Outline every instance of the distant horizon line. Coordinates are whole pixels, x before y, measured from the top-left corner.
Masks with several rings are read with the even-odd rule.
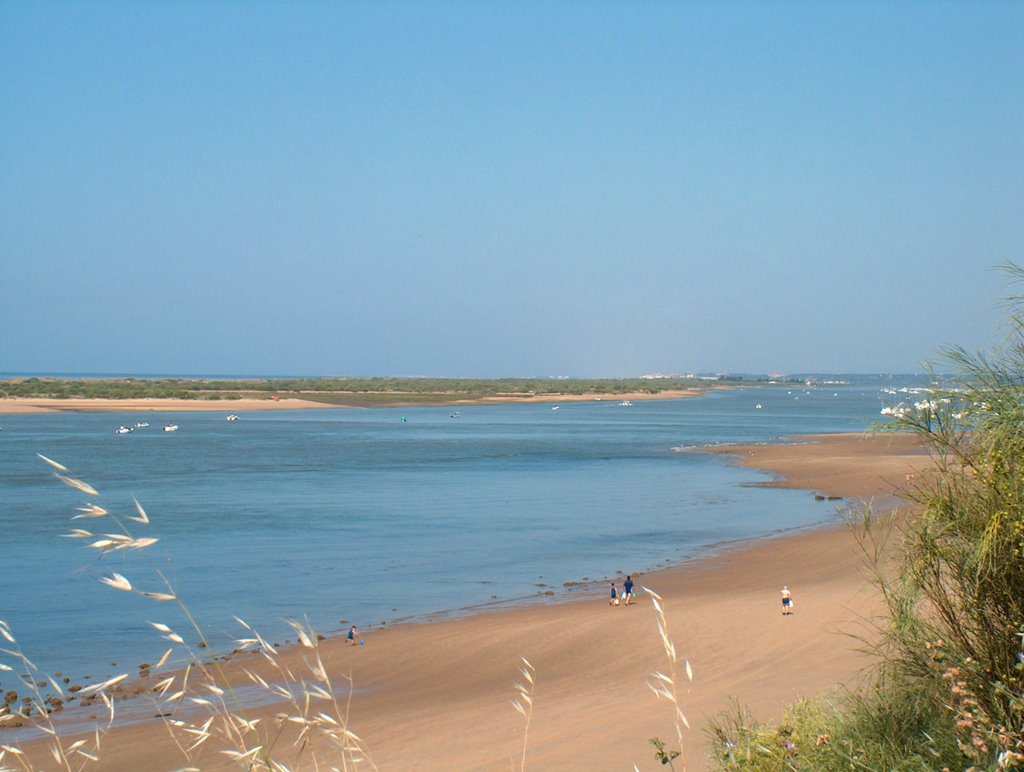
[[[919,371],[809,371],[775,372],[733,371],[703,371],[684,374],[672,374],[648,373],[637,375],[601,376],[549,375],[462,376],[440,375],[338,375],[316,374],[248,374],[211,373],[69,372],[37,371],[14,371],[0,374],[0,382],[24,378],[47,378],[69,380],[135,379],[144,380],[169,379],[184,380],[311,380],[319,379],[362,380],[389,378],[412,380],[541,380],[648,380],[657,381],[688,380],[706,378],[733,378],[742,379],[752,377],[774,379],[801,377],[850,376],[887,378],[909,376],[921,377],[930,373]]]

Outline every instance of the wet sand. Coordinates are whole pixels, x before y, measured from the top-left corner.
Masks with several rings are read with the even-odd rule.
[[[363,739],[374,764],[382,770],[504,770],[518,767],[525,721],[511,706],[521,657],[527,656],[537,671],[526,761],[529,769],[661,770],[648,738],[673,739],[671,708],[646,687],[652,672],[668,668],[649,597],[629,607],[608,607],[605,583],[597,583],[591,592],[522,608],[424,624],[409,624],[364,633],[365,646],[351,647],[339,638],[320,643],[320,653],[336,684],[351,678],[356,690],[349,709],[349,727]],[[843,525],[732,546],[720,555],[640,577],[637,582],[663,595],[671,637],[693,669],[693,682],[680,686],[679,699],[692,727],[684,732],[687,769],[704,769],[709,751],[703,732],[709,717],[729,708],[733,697],[768,719],[794,700],[856,683],[868,661],[850,634],[871,634],[864,622],[882,610],[866,579],[855,537]],[[857,500],[893,496],[895,485],[928,463],[911,437],[836,435],[786,446],[716,449],[734,453],[740,463],[786,475],[786,484],[845,499],[821,506],[852,505]],[[112,732],[105,742],[101,770],[166,769],[186,765],[160,722],[156,720]],[[194,763],[204,769],[233,768],[211,740]],[[303,648],[291,647],[280,654],[297,673],[304,673]],[[784,583],[793,591],[795,614],[782,616],[779,591]],[[281,753],[280,759],[298,769],[311,769],[308,758]],[[252,709],[268,723],[278,706]],[[261,658],[245,655],[227,667],[256,663]],[[343,602],[345,578],[339,574],[339,603]]]

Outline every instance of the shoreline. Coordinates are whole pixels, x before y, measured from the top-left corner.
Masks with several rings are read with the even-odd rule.
[[[356,690],[351,706],[350,727],[365,740],[372,759],[382,769],[504,769],[522,735],[522,719],[510,707],[520,656],[526,656],[537,669],[536,723],[530,730],[528,765],[538,768],[657,768],[647,737],[673,738],[669,705],[657,702],[645,685],[652,671],[666,668],[649,599],[642,597],[634,607],[609,609],[599,581],[591,588],[509,608],[471,610],[464,616],[407,622],[366,633],[367,646],[354,649],[337,637],[319,643],[326,668],[336,676],[349,672]],[[679,698],[693,728],[685,733],[688,766],[700,770],[708,750],[701,732],[707,717],[729,708],[728,695],[736,696],[762,719],[774,715],[800,695],[813,696],[853,680],[865,663],[853,642],[835,633],[878,613],[878,600],[865,593],[855,541],[842,525],[823,526],[724,546],[720,553],[648,573],[639,580],[663,596],[671,634],[696,674]],[[739,463],[788,476],[779,483],[859,500],[890,493],[886,479],[902,479],[927,462],[908,435],[855,435],[803,438],[805,445],[709,447],[709,452],[733,454]],[[103,769],[143,768],[175,754],[162,723],[152,720],[113,731],[104,754]],[[783,620],[778,613],[778,588],[785,582],[793,588],[798,613]],[[301,673],[303,650],[294,643],[281,649],[279,654]],[[203,768],[218,768],[220,760],[212,750],[200,757]],[[230,671],[253,662],[245,654],[223,664]],[[251,713],[269,717],[274,707],[258,707]]]
[[[706,389],[677,389],[653,393],[641,392],[625,392],[613,394],[516,395],[442,399],[435,401],[415,401],[397,396],[367,406],[359,394],[354,394],[345,402],[332,403],[284,396],[279,400],[264,398],[223,399],[218,400],[151,398],[123,399],[74,398],[62,399],[15,397],[0,398],[0,415],[46,414],[72,412],[131,413],[162,412],[220,412],[229,413],[289,410],[317,410],[390,408],[419,406],[428,407],[448,407],[493,404],[539,404],[585,402],[608,402],[687,399],[701,397]]]

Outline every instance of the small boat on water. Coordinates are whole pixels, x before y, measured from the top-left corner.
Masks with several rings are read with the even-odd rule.
[[[620,403],[620,406],[628,407],[633,406],[633,403],[629,400],[625,400]]]
[[[136,422],[135,424],[135,428],[145,428],[149,426],[149,422]]]
[[[239,416],[235,414],[229,414],[226,418],[227,421],[235,421],[239,420]]]
[[[116,434],[126,434],[132,432],[133,430],[132,428],[121,425],[115,431]]]
[[[177,424],[168,424],[163,427],[163,432],[175,432],[179,428]]]

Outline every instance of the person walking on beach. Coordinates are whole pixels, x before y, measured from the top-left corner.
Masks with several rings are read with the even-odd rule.
[[[787,615],[792,614],[792,605],[793,605],[791,592],[789,591],[788,586],[784,586],[781,591],[782,603],[782,614]]]
[[[347,641],[348,645],[356,645],[356,638],[358,637],[358,633],[357,629],[353,624],[347,634]]]
[[[633,590],[634,585],[631,579],[631,575],[627,575],[623,588],[623,601],[625,605],[630,605],[635,597]]]
[[[619,605],[619,601],[618,594],[616,586],[614,582],[612,582],[610,588],[610,595],[609,606],[615,606]]]

